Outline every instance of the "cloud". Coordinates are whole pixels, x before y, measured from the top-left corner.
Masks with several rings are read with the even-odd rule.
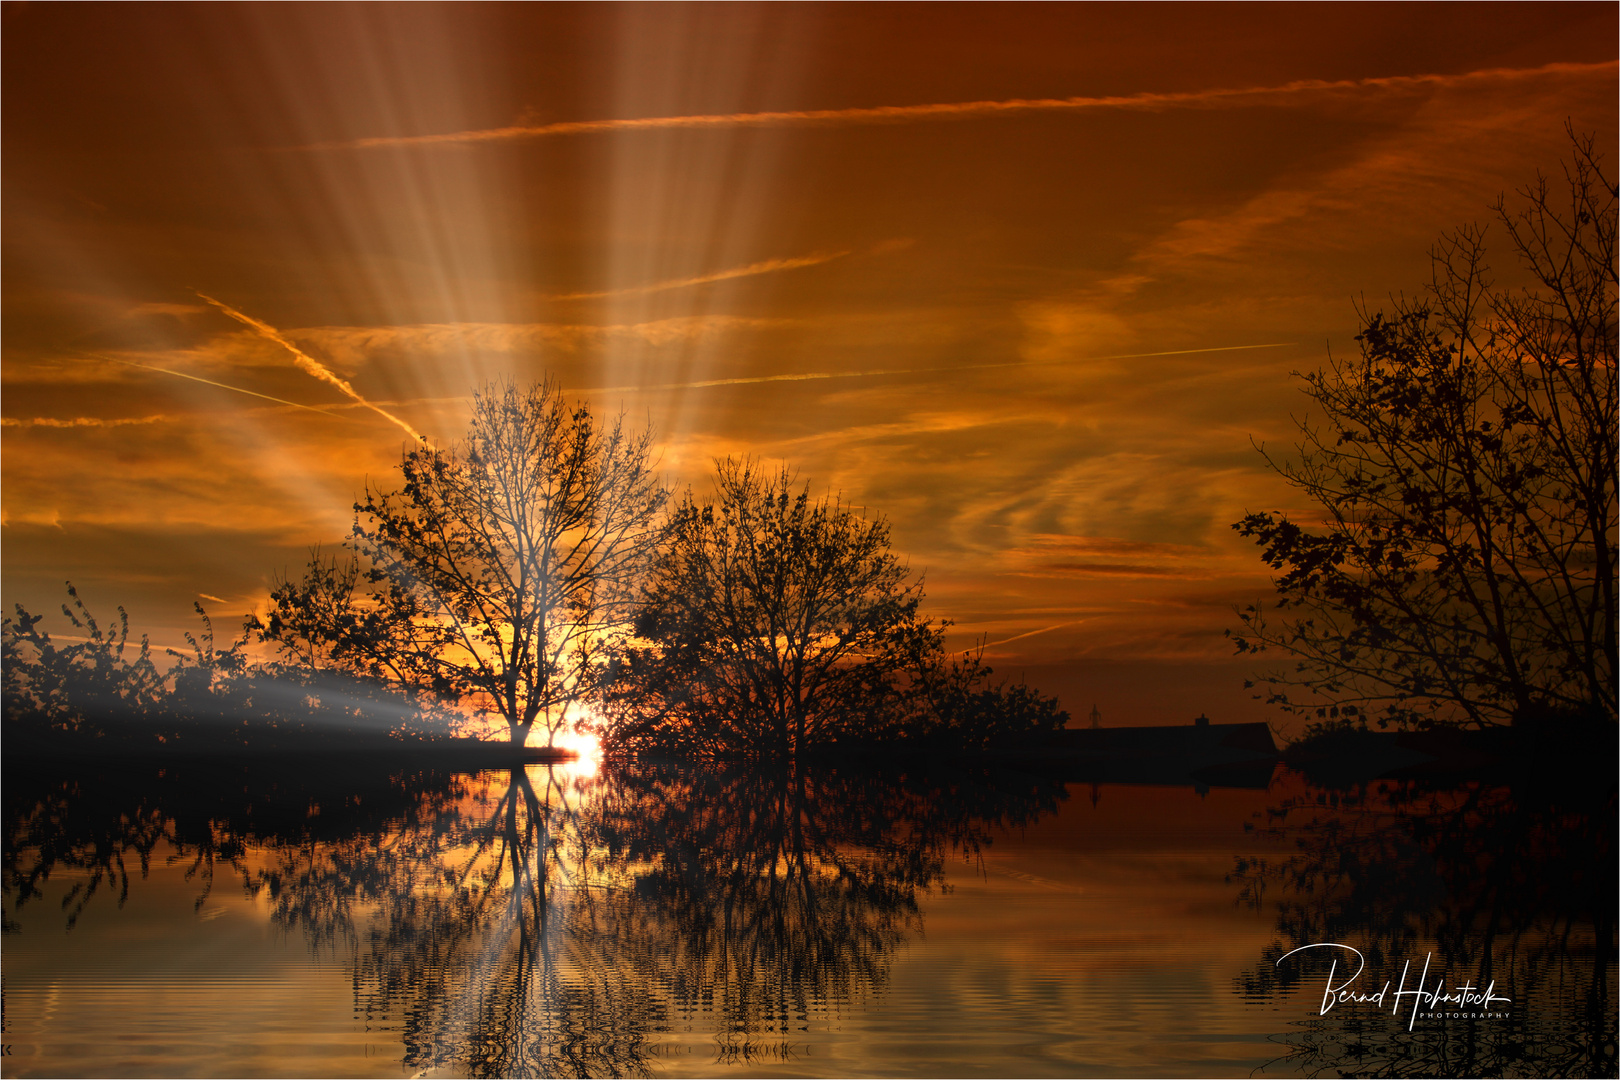
[[[1208,577],[1205,573],[1191,572],[1173,567],[1135,564],[1095,563],[1044,563],[1028,572],[1036,576],[1045,576],[1051,574],[1067,574],[1085,577],[1120,577],[1133,578],[1154,577],[1192,579]]]
[[[702,275],[607,291],[570,293],[549,296],[545,299],[556,301],[594,299],[659,292],[823,264],[850,254],[848,250],[830,253],[815,253],[804,256],[763,260],[749,265]]]
[[[1002,558],[1009,571],[1024,576],[1057,577],[1201,580],[1219,576],[1228,570],[1225,553],[1202,546],[1133,540],[1104,536],[1031,535],[1023,546],[1008,549]]]
[[[599,133],[650,130],[893,124],[1058,111],[1205,109],[1281,105],[1333,96],[1357,96],[1368,92],[1406,94],[1472,82],[1509,82],[1551,74],[1594,74],[1615,71],[1616,61],[1596,63],[1554,63],[1535,68],[1495,68],[1459,74],[1433,74],[1345,80],[1299,80],[1280,85],[1092,97],[990,100],[951,103],[571,121],[425,135],[369,137],[351,141],[318,143],[302,149],[318,150],[465,145]]]
[[[128,314],[132,316],[137,315],[160,314],[183,316],[205,313],[208,309],[204,306],[200,305],[166,302],[143,302],[129,309]]]
[[[223,529],[243,529],[265,536],[289,537],[299,545],[347,532],[356,489],[363,475],[383,476],[399,460],[397,451],[381,445],[374,425],[320,423],[303,427],[266,427],[240,411],[176,413],[145,426],[87,425],[60,431],[7,425],[4,485],[8,521],[55,520],[71,528],[128,524],[171,534],[177,543]],[[236,557],[223,550],[218,556],[227,562]],[[41,552],[40,557],[54,560],[58,553]]]
[[[841,455],[863,444],[905,444],[918,437],[954,436],[971,430],[998,427],[1027,430],[1040,426],[1053,426],[1051,417],[1037,412],[964,410],[927,412],[915,411],[902,418],[814,431],[809,434],[776,439],[769,444],[772,455],[795,459],[807,451],[826,453],[830,448]]]
[[[1027,368],[1051,366],[1064,366],[1091,361],[1146,358],[1289,347],[1295,342],[1250,345],[1222,346],[1094,356],[1067,356],[1063,359],[885,369],[849,372],[809,372],[737,377],[655,385],[589,388],[580,392],[606,393],[610,392],[675,390],[781,382],[866,378],[882,376],[944,374],[1010,368]]]
[[[794,320],[718,315],[673,317],[644,323],[599,325],[554,323],[429,323],[388,326],[331,326],[298,329],[298,337],[317,343],[334,355],[358,363],[383,350],[438,353],[455,352],[531,353],[544,347],[571,352],[628,339],[652,345],[667,345],[740,330],[753,330],[794,325]]]
[[[628,340],[655,346],[667,346],[730,333],[790,329],[803,325],[802,320],[722,315],[696,315],[625,324],[515,323],[442,323],[387,326],[333,326],[297,329],[298,338],[313,342],[340,361],[357,367],[384,351],[408,354],[531,354],[547,349],[573,353]],[[1030,360],[991,363],[872,368],[854,371],[808,371],[732,376],[674,382],[572,387],[570,392],[598,394],[689,390],[762,384],[842,380],[911,375],[944,375],[1013,368],[1062,367],[1078,363],[1276,349],[1293,346],[1292,341],[1254,344],[1197,346],[1188,348],[1088,355],[1062,349]]]
[[[1583,94],[1600,108],[1612,108],[1616,61],[1595,64],[1550,64],[1540,68],[1487,71],[1436,82],[1438,92],[1414,107],[1397,126],[1345,161],[1320,173],[1291,177],[1250,197],[1227,212],[1181,220],[1133,256],[1134,271],[1120,276],[1120,292],[1130,294],[1156,278],[1188,273],[1196,263],[1206,263],[1206,272],[1254,271],[1254,252],[1263,251],[1269,264],[1289,257],[1320,261],[1328,251],[1340,256],[1363,247],[1371,237],[1386,242],[1407,226],[1426,237],[1458,205],[1475,216],[1528,166]],[[1523,86],[1531,81],[1578,83],[1579,96]]]
[[[11,427],[82,428],[101,428],[151,424],[169,421],[170,417],[160,414],[134,418],[103,418],[91,417],[53,418],[39,417],[28,419],[9,417],[0,418],[0,426]]]
[[[1008,554],[1031,554],[1045,556],[1060,554],[1099,557],[1173,558],[1204,554],[1206,549],[1192,545],[1158,542],[1129,540],[1113,537],[1054,535],[1035,534],[1027,537],[1028,547]]]
[[[398,426],[418,442],[424,441],[423,437],[408,423],[365,399],[345,380],[305,353],[273,327],[199,292],[199,297],[231,317],[255,330],[262,337],[280,345],[292,354],[296,365],[313,376],[333,385],[357,403],[363,405]]]

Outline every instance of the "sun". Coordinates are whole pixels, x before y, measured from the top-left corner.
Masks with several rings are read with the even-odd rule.
[[[564,723],[550,739],[550,745],[556,748],[572,751],[578,755],[576,760],[568,764],[568,771],[581,778],[592,776],[597,772],[602,756],[601,742],[594,729],[599,725],[599,718],[587,705],[570,705]],[[546,746],[545,734],[537,727],[529,736],[528,744],[532,746]]]

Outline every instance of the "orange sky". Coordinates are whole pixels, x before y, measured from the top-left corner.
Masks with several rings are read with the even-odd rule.
[[[1354,343],[1354,298],[1420,288],[1433,239],[1564,157],[1566,118],[1612,151],[1617,139],[1617,10],[1613,4],[1260,6],[954,5],[7,5],[4,10],[3,600],[51,611],[71,578],[96,612],[122,603],[159,644],[177,643],[198,598],[227,626],[262,602],[272,578],[347,532],[354,496],[369,476],[386,484],[410,428],[446,444],[462,431],[469,388],[493,376],[557,374],[569,389],[653,423],[671,482],[701,486],[711,456],[742,451],[793,463],[814,485],[881,514],[962,640],[987,635],[997,667],[1059,693],[1077,717],[1097,702],[1109,722],[1260,718],[1221,632],[1268,584],[1254,551],[1227,527],[1247,509],[1302,507],[1261,465],[1249,440],[1287,446],[1303,400],[1288,375]],[[276,330],[305,360],[205,297]]]

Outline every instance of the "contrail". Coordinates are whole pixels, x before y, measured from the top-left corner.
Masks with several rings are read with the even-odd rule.
[[[418,442],[425,441],[424,437],[406,422],[365,399],[347,382],[301,350],[272,326],[245,314],[220,301],[198,292],[199,297],[231,317],[255,330],[260,336],[280,345],[292,354],[296,365],[307,373],[333,385],[356,402],[372,410],[398,426]]]
[[[1281,85],[1092,97],[990,100],[951,103],[571,121],[413,136],[382,136],[309,145],[301,149],[318,150],[475,144],[548,137],[637,130],[886,124],[1051,111],[1120,110],[1155,111],[1176,108],[1233,108],[1307,95],[1366,90],[1414,90],[1469,82],[1527,78],[1551,74],[1586,74],[1615,69],[1617,61],[1587,63],[1552,63],[1534,68],[1495,68],[1459,74],[1430,74],[1345,80],[1297,80]]]
[[[84,354],[100,360],[132,367],[159,372],[252,396],[300,409],[317,413],[337,419],[348,419],[323,409],[281,399],[254,391],[166,368],[125,360],[97,353]]]
[[[985,642],[982,647],[989,648],[1006,644],[1069,626],[1077,625],[1086,620],[1074,620],[1066,622],[1027,632],[994,642]]]
[[[1078,357],[1073,360],[1030,362],[1019,361],[998,363],[905,369],[884,369],[854,372],[816,372],[728,378],[653,385],[632,385],[583,389],[579,393],[615,393],[709,388],[718,386],[741,385],[780,382],[843,379],[898,375],[946,373],[994,369],[1063,366],[1079,361],[1126,359],[1288,347],[1298,343],[1279,343],[1184,349],[1098,356]]]
[[[704,275],[606,291],[562,294],[544,297],[552,301],[595,299],[626,295],[653,293],[738,278],[822,264],[851,254],[848,250],[828,254],[818,253],[804,256],[764,260],[745,266]]]

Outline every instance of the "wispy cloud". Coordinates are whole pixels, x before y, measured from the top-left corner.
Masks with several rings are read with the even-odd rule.
[[[574,352],[622,341],[638,341],[657,346],[696,341],[712,335],[791,326],[794,320],[723,315],[677,316],[643,323],[599,325],[552,323],[438,323],[372,327],[336,326],[301,328],[297,334],[345,361],[364,362],[379,351],[394,350],[419,354],[456,352],[527,353],[542,349]]]
[[[1206,548],[1189,544],[1131,540],[1116,537],[1045,534],[1032,534],[1026,538],[1026,547],[1009,551],[1008,555],[1026,555],[1044,558],[1058,556],[1102,558],[1175,559],[1209,554]]]
[[[952,373],[1011,368],[1026,368],[1073,364],[1094,361],[1147,358],[1288,347],[1297,343],[1283,342],[1248,345],[1208,347],[1092,356],[1081,356],[1049,361],[1017,361],[982,364],[883,369],[849,372],[810,372],[724,378],[677,383],[590,388],[580,391],[586,393],[605,393],[699,389],[712,387],[782,382],[866,378],[884,376]]]
[[[102,428],[152,424],[166,421],[171,418],[161,413],[142,417],[99,418],[94,417],[55,418],[39,417],[29,419],[12,417],[0,417],[0,426],[11,427],[78,428]]]
[[[888,106],[569,121],[538,125],[512,125],[498,128],[413,136],[383,136],[316,144],[303,148],[314,150],[463,145],[599,133],[647,130],[891,124],[1056,111],[1119,110],[1157,111],[1180,108],[1237,108],[1250,106],[1286,104],[1296,100],[1374,92],[1410,93],[1478,81],[1507,81],[1553,74],[1592,74],[1615,70],[1616,61],[1593,63],[1555,63],[1533,68],[1494,68],[1465,73],[1398,76],[1350,80],[1299,80],[1280,85],[1090,97],[1014,99]]]
[[[1404,113],[1398,123],[1331,168],[1286,174],[1231,207],[1182,219],[1130,257],[1136,270],[1117,279],[1124,295],[1157,278],[1210,272],[1252,274],[1257,268],[1254,252],[1262,250],[1268,265],[1289,257],[1319,263],[1327,251],[1366,250],[1370,238],[1381,244],[1393,241],[1399,229],[1412,229],[1421,243],[1461,205],[1471,217],[1529,172],[1565,120],[1584,111],[1584,103],[1612,112],[1616,61],[1593,64],[1559,64],[1457,77]]]
[[[1177,567],[1139,564],[1101,563],[1046,563],[1026,572],[1038,577],[1053,574],[1068,574],[1090,577],[1158,578],[1199,579],[1211,576],[1206,572],[1190,571]]]
[[[424,441],[424,437],[405,421],[365,399],[347,382],[301,350],[271,325],[247,315],[224,303],[199,292],[198,296],[230,317],[248,326],[266,339],[280,345],[292,354],[296,365],[307,373],[336,387],[355,402],[368,408],[395,424],[417,441]]]
[[[527,353],[539,350],[558,350],[571,353],[628,340],[659,346],[696,341],[710,336],[787,329],[802,325],[801,320],[723,315],[679,316],[643,323],[597,325],[553,323],[446,323],[367,327],[336,326],[300,328],[299,337],[315,343],[341,361],[362,364],[384,350],[420,355],[456,352],[497,353]],[[1089,356],[1066,350],[1052,358],[980,364],[885,368],[854,371],[808,371],[660,383],[570,387],[576,393],[623,393],[686,390],[769,383],[858,379],[884,376],[945,374],[986,370],[1070,365],[1078,363],[1273,349],[1293,346],[1294,341],[1243,345],[1213,346]]]
[[[178,316],[185,316],[204,313],[208,310],[205,306],[168,302],[145,302],[132,307],[127,314],[139,315],[164,314]]]
[[[1160,579],[1186,581],[1209,580],[1231,571],[1229,550],[1224,548],[1132,540],[1106,536],[1072,536],[1036,534],[1026,537],[1023,545],[1006,549],[1001,560],[1009,573],[1027,577],[1046,578],[1077,577],[1087,579]],[[1245,569],[1251,560],[1244,559]]]
[[[746,277],[818,265],[849,255],[848,250],[829,253],[815,253],[804,256],[764,260],[744,266],[692,277],[668,280],[651,284],[597,292],[583,292],[553,295],[545,298],[553,301],[595,299],[660,292]]]

